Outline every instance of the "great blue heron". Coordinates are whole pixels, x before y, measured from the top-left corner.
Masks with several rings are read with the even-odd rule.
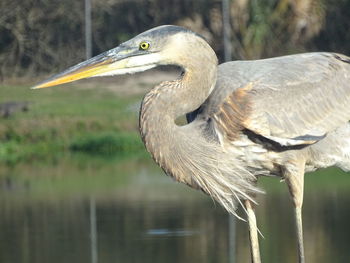
[[[110,50],[61,72],[33,88],[43,88],[90,77],[114,75],[144,71],[160,65],[177,65],[183,69],[183,73],[179,79],[163,82],[154,88],[144,97],[140,111],[140,132],[145,146],[162,169],[176,180],[206,193],[223,205],[229,212],[234,214],[238,203],[246,210],[250,233],[252,257],[254,263],[260,262],[260,257],[256,221],[254,210],[254,196],[262,192],[255,186],[259,176],[275,176],[283,178],[288,185],[295,209],[296,231],[298,243],[299,262],[304,262],[304,253],[302,227],[303,182],[305,172],[334,165],[346,170],[350,168],[350,66],[350,58],[343,55],[332,53],[309,53],[252,61],[237,61],[225,63],[218,66],[217,57],[207,42],[199,35],[187,29],[176,26],[160,26],[145,32]],[[181,126],[175,125],[175,119],[187,113],[188,124]]]

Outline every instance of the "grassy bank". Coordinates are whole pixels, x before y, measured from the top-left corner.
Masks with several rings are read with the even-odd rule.
[[[98,82],[94,88],[84,88],[82,84],[48,89],[38,90],[30,90],[28,86],[0,86],[0,103],[15,101],[24,101],[29,102],[29,110],[25,112],[18,111],[8,118],[0,118],[0,162],[13,163],[31,160],[52,158],[65,152],[84,152],[94,154],[124,154],[128,152],[143,151],[143,147],[137,131],[137,105],[140,101],[141,95],[118,96],[115,92],[99,87]]]

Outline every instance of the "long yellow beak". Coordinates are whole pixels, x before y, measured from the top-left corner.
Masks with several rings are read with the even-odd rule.
[[[86,61],[80,63],[58,74],[57,74],[31,88],[36,89],[49,87],[71,82],[81,79],[98,76],[103,74],[109,72],[116,70],[121,69],[125,66],[125,61],[122,59],[118,59],[116,55],[119,48],[116,48],[112,50],[105,52]],[[121,57],[125,59],[125,56]]]
[[[150,52],[141,51],[137,49],[130,48],[124,45],[121,45],[117,47],[78,64],[36,85],[31,89],[36,89],[49,87],[71,82],[82,79],[100,76],[116,75],[123,74],[141,72],[152,68],[158,65],[160,60],[159,54]]]

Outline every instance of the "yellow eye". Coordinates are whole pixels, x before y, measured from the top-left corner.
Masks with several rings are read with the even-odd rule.
[[[141,42],[139,46],[140,50],[145,50],[149,49],[150,45],[148,42]]]

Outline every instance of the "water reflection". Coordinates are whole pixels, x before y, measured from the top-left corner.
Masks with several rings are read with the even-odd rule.
[[[125,160],[108,164],[90,160],[87,164],[76,162],[41,166],[40,169],[27,166],[8,168],[0,178],[1,195],[0,204],[0,262],[54,262],[120,262],[124,263],[143,262],[161,263],[168,262],[249,262],[249,251],[247,230],[244,222],[234,221],[223,210],[202,194],[175,183],[163,175],[151,162],[139,160]],[[343,186],[328,184],[316,188],[312,180],[319,180],[316,175],[307,183],[307,188],[315,190],[306,191],[304,215],[306,256],[309,262],[348,262],[350,255],[348,247],[350,240],[350,229],[348,225],[350,218],[350,195]],[[296,262],[292,209],[285,187],[275,180],[267,183],[273,185],[266,196],[260,198],[257,214],[259,226],[266,238],[261,241],[262,257],[264,262]]]
[[[168,229],[151,229],[146,232],[147,236],[157,236],[157,237],[161,236],[166,237],[185,236],[191,236],[197,234],[198,234],[198,232],[190,230],[180,229],[172,229],[174,230]]]
[[[98,262],[98,258],[97,239],[97,229],[96,210],[96,203],[94,198],[91,198],[90,201],[90,229],[91,249],[91,261],[92,263],[96,263]]]

